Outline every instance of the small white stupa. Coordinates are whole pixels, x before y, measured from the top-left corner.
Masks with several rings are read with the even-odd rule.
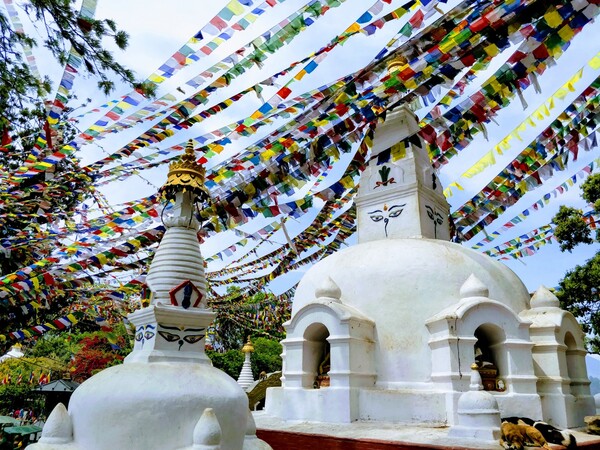
[[[236,381],[220,370],[213,368],[204,351],[206,331],[215,314],[206,307],[204,266],[197,238],[198,223],[193,214],[196,198],[207,195],[204,186],[204,169],[195,162],[194,151],[190,140],[181,162],[171,164],[167,183],[161,189],[164,196],[175,203],[170,215],[163,220],[167,230],[153,260],[147,279],[152,295],[150,305],[129,315],[128,319],[136,326],[134,349],[121,365],[106,369],[81,384],[71,398],[68,413],[60,403],[49,417],[39,442],[26,448],[33,450],[113,450],[126,448],[130,450],[240,450],[256,448],[257,436],[248,436],[248,398]],[[271,448],[264,442],[264,448]]]
[[[254,377],[252,372],[251,361],[251,355],[254,351],[254,347],[251,341],[249,336],[246,343],[241,350],[244,354],[244,362],[240,373],[237,381],[240,386],[245,390],[255,382]]]
[[[1,356],[0,357],[0,362],[2,362],[8,359],[15,358],[20,358],[24,356],[24,354],[22,351],[22,345],[19,343],[15,343],[8,352]]]
[[[525,416],[561,427],[583,427],[583,417],[595,412],[586,371],[584,335],[571,313],[559,309],[556,301],[531,299],[523,283],[510,269],[486,255],[450,241],[449,207],[418,132],[418,119],[405,105],[396,107],[375,130],[371,158],[361,176],[357,201],[358,244],[327,257],[308,270],[297,287],[283,345],[283,386],[267,390],[265,413],[285,420],[347,423],[359,420],[398,422],[410,424],[458,425],[460,395],[469,390],[471,363],[477,361],[486,391],[495,397],[501,416]]]

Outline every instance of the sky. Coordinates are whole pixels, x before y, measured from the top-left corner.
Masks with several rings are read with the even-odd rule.
[[[551,68],[539,79],[542,92],[537,94],[531,89],[525,90],[526,110],[516,98],[511,106],[500,112],[495,123],[488,124],[488,141],[480,133],[470,146],[440,169],[439,175],[444,186],[457,181],[464,191],[453,190],[453,196],[448,198],[452,210],[456,209],[483,187],[537,135],[554,117],[538,123],[535,128],[528,127],[522,134],[522,141],[513,141],[504,154],[496,156],[496,164],[471,179],[460,175],[521,123],[594,56],[600,51],[600,25],[592,22],[576,37],[556,66]],[[111,18],[130,35],[128,48],[125,52],[115,51],[116,59],[131,68],[142,79],[153,72],[217,13],[228,2],[222,1],[98,0],[97,18]],[[347,0],[343,5],[333,10],[267,60],[261,69],[256,68],[236,79],[208,104],[212,105],[319,49],[355,21],[374,2],[361,0]],[[342,46],[338,46],[315,71],[293,86],[292,97],[353,72],[367,65],[404,24],[410,15],[389,24],[372,36],[355,35]],[[557,244],[543,246],[535,255],[503,262],[520,276],[531,292],[541,284],[554,287],[569,268],[582,263],[599,249],[598,245],[577,248],[571,253],[561,253]],[[309,0],[288,0],[268,11],[246,30],[241,32],[211,55],[186,68],[159,87],[158,96],[168,93],[183,97],[176,89],[188,80],[271,27],[305,4]],[[166,179],[166,167],[160,167],[100,188],[110,204],[115,205],[152,195]],[[263,103],[255,96],[247,96],[232,108],[140,153],[145,154],[161,149],[248,116]],[[524,197],[487,230],[493,231],[599,156],[597,148],[589,152],[580,151],[579,161],[570,163],[568,171],[557,173],[554,178]],[[510,231],[502,234],[492,245],[497,245],[550,222],[560,204],[585,207],[576,185]],[[95,145],[86,146],[78,155],[84,166],[125,145],[150,126],[147,122],[138,127],[115,134]],[[119,82],[112,95],[104,96],[96,89],[93,77],[76,79],[75,91],[80,101],[91,97],[90,107],[78,110],[77,114],[129,93],[130,89]],[[554,110],[556,115],[600,73],[586,66],[582,78],[564,100],[563,107],[558,101]],[[203,254],[210,255],[225,248],[238,238],[231,232],[208,239],[202,247]],[[61,75],[61,68],[50,60],[41,48],[34,51],[41,71],[57,82]],[[273,129],[266,127],[265,131],[246,140],[242,139],[226,150],[223,158],[234,154]],[[305,269],[284,276],[272,289],[281,291],[301,277]],[[309,221],[288,220],[288,230],[292,236],[300,232]],[[100,116],[88,113],[77,125],[83,130]],[[484,72],[474,84],[467,88],[465,96],[474,91],[486,77]],[[403,5],[406,1],[392,1],[379,15]],[[263,225],[259,222],[245,225],[244,229],[249,232]],[[459,2],[450,1],[439,5],[444,12]],[[278,88],[265,88],[263,95],[267,100]],[[464,245],[473,245],[485,236],[480,234]],[[272,238],[274,242],[283,243],[285,238],[280,233]],[[502,62],[502,54],[487,72]],[[428,111],[424,109],[416,112],[420,118]],[[36,31],[24,20],[27,31]],[[214,270],[226,265],[226,261],[215,265]],[[186,95],[192,94],[190,87],[185,87]],[[315,210],[308,217],[314,217]]]

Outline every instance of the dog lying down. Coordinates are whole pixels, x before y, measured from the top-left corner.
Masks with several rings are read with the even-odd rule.
[[[521,424],[515,424],[508,422],[502,422],[500,443],[506,450],[523,450],[525,446],[536,446],[550,449],[549,445],[541,433],[537,429],[532,426]]]
[[[564,446],[569,450],[577,448],[576,438],[566,430],[561,430],[544,422],[539,421],[535,421],[531,419],[522,417],[508,417],[502,419],[502,424],[509,423],[507,424],[526,426],[535,428],[542,436],[545,442]],[[507,448],[523,448],[521,447],[508,447],[502,442],[500,443]],[[544,446],[542,443],[534,444],[532,445]],[[511,427],[507,427],[507,431],[509,431]],[[504,432],[501,433],[504,437]]]

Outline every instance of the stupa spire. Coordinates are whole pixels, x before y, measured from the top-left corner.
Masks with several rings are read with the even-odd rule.
[[[153,259],[146,281],[152,293],[151,304],[161,304],[187,305],[186,296],[195,298],[189,305],[195,306],[198,295],[203,298],[206,292],[206,280],[204,272],[204,261],[201,255],[197,235],[199,225],[194,213],[196,202],[208,199],[209,195],[204,185],[205,169],[195,161],[193,142],[190,139],[180,160],[170,164],[167,182],[158,191],[166,202],[162,217],[167,230]],[[188,290],[179,294],[182,298],[178,302],[173,293],[173,289]],[[187,281],[186,287],[181,285]]]
[[[132,353],[126,358],[126,362],[181,361],[209,362],[204,352],[204,343],[206,330],[214,317],[214,313],[208,309],[206,301],[206,280],[204,270],[204,261],[201,254],[197,234],[199,224],[194,213],[197,201],[208,199],[208,193],[204,185],[205,169],[197,163],[191,139],[180,160],[170,165],[167,182],[159,191],[166,202],[162,217],[167,230],[155,254],[146,280],[152,294],[150,306],[132,313],[129,318],[136,328],[135,343]]]
[[[375,128],[371,157],[365,170],[361,175],[359,192],[356,200],[358,224],[358,237],[360,243],[379,239],[416,237],[446,240],[450,240],[450,231],[448,222],[449,206],[445,199],[440,181],[431,166],[425,143],[417,133],[420,129],[416,115],[403,103],[388,113],[384,121]],[[398,58],[391,61],[387,66],[391,76],[396,76],[399,69],[407,62],[403,59]]]
[[[195,161],[194,150],[190,143],[180,163],[172,164],[167,184],[160,191],[170,203],[164,222],[167,230],[153,261],[148,278],[153,294],[151,304],[128,315],[128,319],[135,327],[135,346],[122,364],[110,367],[91,377],[79,386],[70,399],[68,412],[59,404],[49,418],[39,442],[29,446],[28,450],[105,450],[109,449],[150,450],[215,450],[272,449],[265,442],[255,439],[261,447],[245,446],[248,415],[248,397],[232,378],[212,365],[204,350],[206,333],[215,315],[207,306],[204,296],[205,286],[202,259],[196,234],[198,225],[193,213],[197,198],[207,196],[203,183],[204,171]]]
[[[245,390],[253,383],[254,383],[254,379],[251,366],[251,355],[254,351],[254,347],[249,336],[246,342],[241,350],[245,357],[243,365],[237,381],[240,386]]]

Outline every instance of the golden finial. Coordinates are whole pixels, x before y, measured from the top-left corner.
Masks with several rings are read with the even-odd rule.
[[[251,341],[249,336],[246,343],[243,347],[241,351],[244,353],[250,353],[254,352],[254,347]]]
[[[478,364],[476,363],[472,363],[471,368],[473,370],[478,370],[479,368]]]
[[[180,160],[170,164],[169,169],[167,182],[160,188],[159,192],[167,199],[174,199],[177,192],[183,192],[190,191],[203,199],[207,199],[209,195],[204,183],[205,177],[205,168],[196,162],[196,159],[193,146],[193,140],[190,139],[185,149],[185,153],[181,156]]]
[[[407,64],[407,60],[403,55],[397,54],[393,57],[393,58],[389,60],[387,64],[388,72],[390,75],[398,70],[403,66]]]

